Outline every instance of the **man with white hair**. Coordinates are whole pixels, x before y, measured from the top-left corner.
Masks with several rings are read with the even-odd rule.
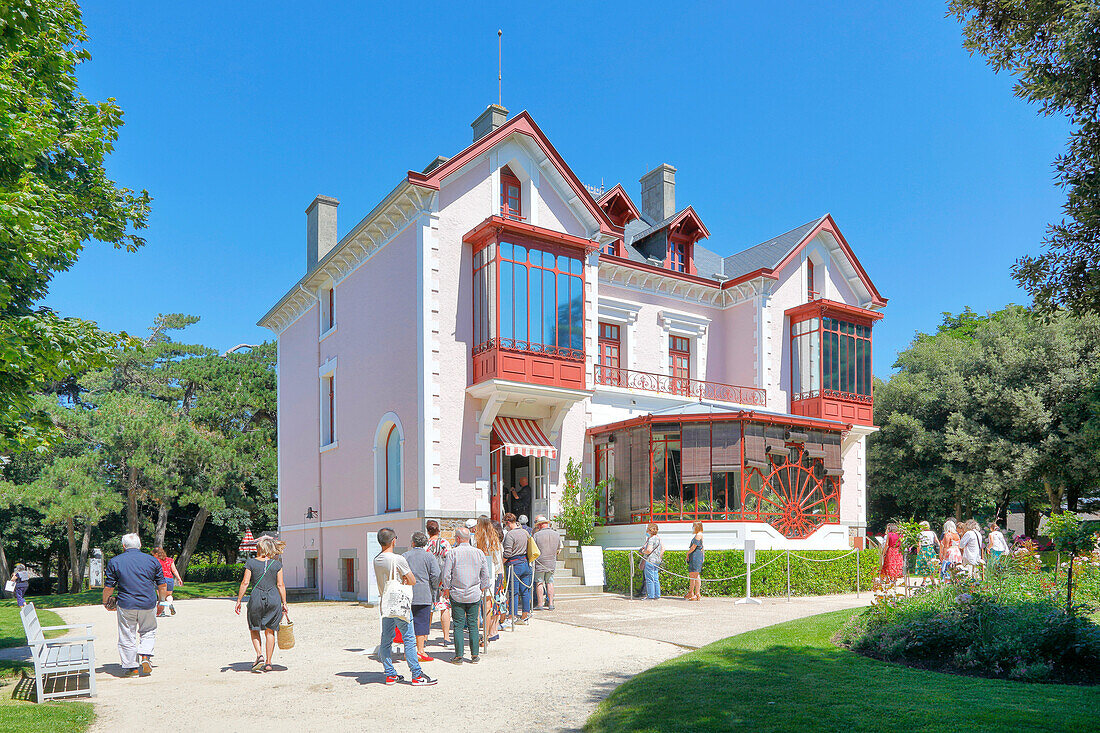
[[[159,601],[166,597],[166,586],[161,563],[151,555],[142,552],[140,538],[135,532],[122,537],[124,551],[110,560],[106,566],[102,601],[107,610],[112,610],[111,598],[117,588],[118,647],[124,677],[148,676],[152,672],[151,661],[153,654],[157,624],[155,612]]]
[[[470,544],[471,535],[468,529],[460,527],[455,532],[456,546],[445,557],[441,574],[441,590],[449,594],[453,618],[453,634],[455,653],[451,663],[462,664],[465,637],[467,630],[470,638],[471,663],[479,663],[480,642],[478,627],[479,605],[484,594],[490,588],[491,580],[488,560],[483,552]]]

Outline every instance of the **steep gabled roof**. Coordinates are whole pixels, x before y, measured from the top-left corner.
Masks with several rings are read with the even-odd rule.
[[[606,212],[613,221],[622,220],[624,225],[632,221],[641,219],[642,215],[620,183],[616,185],[597,200],[597,204]]]
[[[621,237],[622,229],[614,224],[603,209],[598,204],[538,126],[528,112],[524,110],[495,130],[482,137],[460,152],[443,163],[425,173],[409,171],[406,177],[410,184],[438,190],[443,179],[456,172],[506,138],[515,133],[527,135],[550,161],[576,196],[570,203],[576,202],[587,210],[598,223],[601,233]]]
[[[734,279],[743,275],[763,269],[774,270],[826,217],[823,216],[749,248],[724,258],[721,273],[728,278]]]

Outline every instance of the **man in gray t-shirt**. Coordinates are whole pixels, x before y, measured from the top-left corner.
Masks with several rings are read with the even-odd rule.
[[[545,596],[545,609],[554,610],[554,585],[553,578],[556,567],[557,557],[561,547],[561,538],[557,530],[551,529],[551,524],[543,515],[536,517],[535,525],[537,530],[533,536],[540,553],[534,564],[534,577],[536,596],[536,608],[543,607]]]

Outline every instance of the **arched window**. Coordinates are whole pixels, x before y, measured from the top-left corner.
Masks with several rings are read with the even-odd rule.
[[[401,436],[396,425],[391,425],[385,440],[385,461],[384,465],[385,481],[386,511],[400,511],[402,498],[402,445]]]

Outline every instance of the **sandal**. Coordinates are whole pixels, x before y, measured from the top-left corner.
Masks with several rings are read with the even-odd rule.
[[[255,673],[260,673],[264,665],[264,657],[259,655],[250,670]]]
[[[273,670],[273,666],[269,663],[268,663],[263,666],[263,672],[272,672]]]

